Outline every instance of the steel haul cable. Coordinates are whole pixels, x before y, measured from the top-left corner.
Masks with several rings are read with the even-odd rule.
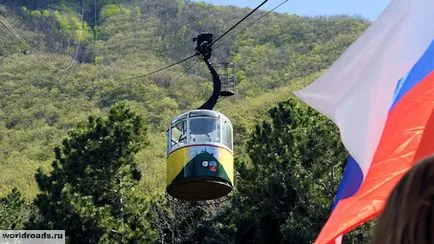
[[[0,19],[0,23],[14,36],[17,40],[31,52],[36,55],[40,56],[40,54],[33,49],[32,48],[29,44],[18,35],[14,32],[12,28],[8,26],[4,20]]]
[[[159,69],[146,74],[127,78],[121,80],[121,81],[147,77],[148,76],[157,73],[174,66],[182,63],[198,55],[200,53],[196,53],[179,61]],[[228,34],[231,31],[255,12],[267,2],[268,2],[268,0],[264,0],[264,1],[240,20],[225,32],[216,39],[210,44],[207,46],[211,46]]]
[[[16,39],[32,53],[38,56],[38,57],[42,57],[42,55],[37,51],[33,48],[31,46],[26,40],[21,37],[7,24],[5,20],[2,20],[0,17],[0,22]],[[76,61],[77,55],[78,57],[79,45],[81,44],[81,40],[79,39],[74,56],[70,64],[64,68],[60,69],[56,67],[52,67],[55,69],[62,72],[69,70],[74,64]],[[82,0],[82,7],[81,11],[82,23],[82,28],[84,28],[84,10],[85,0]]]
[[[273,12],[284,4],[290,0],[285,0],[270,10],[268,11],[252,22],[244,27],[244,28],[234,34],[230,36],[229,37],[229,38],[233,38],[237,36],[242,33],[255,24],[268,15]],[[214,48],[214,50],[219,48],[220,47],[224,45],[222,44],[227,44],[227,42],[223,43],[221,43],[221,44]]]

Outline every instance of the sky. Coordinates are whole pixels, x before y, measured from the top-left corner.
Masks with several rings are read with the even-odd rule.
[[[377,18],[390,2],[390,0],[289,0],[277,10],[280,12],[291,13],[304,16],[333,15],[345,14],[348,15],[358,15],[373,21]],[[249,7],[253,8],[263,2],[263,0],[193,0],[196,1],[200,1],[217,5],[233,5],[243,7]],[[263,7],[262,9],[269,10],[283,2],[285,0],[269,0]]]

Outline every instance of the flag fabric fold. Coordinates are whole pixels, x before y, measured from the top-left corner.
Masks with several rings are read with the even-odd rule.
[[[348,161],[341,184],[335,199],[332,213],[315,243],[328,243],[362,223],[374,217],[380,212],[389,193],[403,174],[421,157],[434,153],[434,149],[427,148],[420,141],[431,132],[427,124],[434,108],[434,43],[434,0],[393,0],[380,16],[319,79],[306,88],[295,92],[296,96],[335,122],[339,128],[342,141],[351,156]]]

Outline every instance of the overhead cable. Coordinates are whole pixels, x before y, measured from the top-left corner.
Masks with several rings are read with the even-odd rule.
[[[266,12],[266,13],[262,15],[258,18],[254,20],[254,21],[247,25],[239,31],[229,37],[232,38],[233,38],[244,32],[244,31],[252,26],[268,15],[273,12],[284,4],[290,0],[285,0],[270,10]],[[223,42],[225,43],[222,43],[216,47],[215,46],[214,50],[219,48],[220,47],[224,45],[222,44],[227,44],[227,42]]]
[[[179,61],[164,67],[151,72],[146,74],[127,78],[121,80],[129,80],[133,79],[142,78],[149,76],[167,69],[174,66],[182,63],[198,55],[200,53],[196,53]],[[267,2],[268,2],[268,0],[264,0],[264,1],[240,20],[235,24],[216,39],[211,43],[207,46],[209,47],[211,46],[221,39],[231,31],[235,28],[246,19],[255,12]]]
[[[36,55],[41,55],[33,49],[32,48],[29,44],[14,32],[12,28],[7,25],[6,22],[1,19],[0,18],[0,23],[18,40],[22,45],[26,47],[29,52],[31,52]]]
[[[182,63],[198,55],[198,54],[194,53],[196,54],[194,54],[179,61],[171,64],[164,67],[151,72],[143,75],[136,76],[123,79],[120,81],[129,80],[140,78],[143,78],[154,74],[162,71],[169,68]]]

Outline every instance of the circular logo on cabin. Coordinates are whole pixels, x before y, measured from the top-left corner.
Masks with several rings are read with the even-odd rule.
[[[209,164],[208,161],[203,161],[202,164],[203,167],[208,167]]]
[[[210,163],[209,161],[209,171],[216,172],[217,170],[217,163],[215,161],[211,161]]]

